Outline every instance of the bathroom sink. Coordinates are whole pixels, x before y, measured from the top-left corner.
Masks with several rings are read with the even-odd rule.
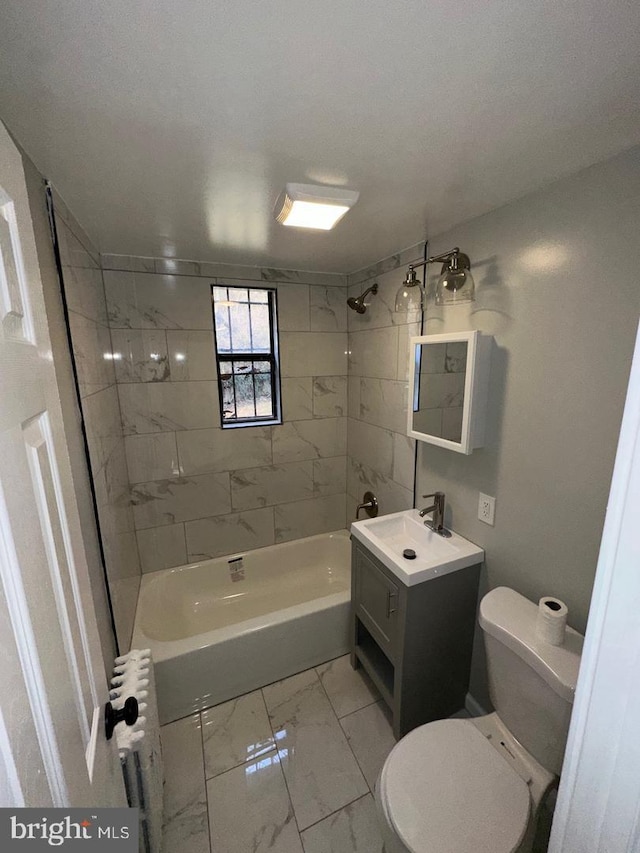
[[[351,526],[351,534],[371,552],[400,580],[406,585],[411,586],[442,575],[482,562],[485,553],[482,549],[452,531],[450,538],[444,538],[427,527],[416,509],[412,509],[376,518],[353,522]],[[415,552],[415,559],[409,559],[402,554],[407,548]]]

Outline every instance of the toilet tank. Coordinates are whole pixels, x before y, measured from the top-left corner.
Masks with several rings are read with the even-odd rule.
[[[553,646],[539,639],[536,632],[538,606],[509,588],[499,587],[484,595],[480,607],[479,623],[484,632],[490,695],[497,714],[514,736],[542,766],[551,772],[559,774],[562,765],[583,645],[582,635],[568,627],[563,646]]]

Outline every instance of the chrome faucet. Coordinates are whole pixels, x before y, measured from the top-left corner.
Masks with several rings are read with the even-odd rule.
[[[444,528],[445,493],[438,491],[431,494],[423,495],[423,498],[434,498],[434,504],[424,508],[419,511],[419,516],[423,518],[428,513],[433,513],[431,522],[425,519],[424,524],[440,535],[446,538],[451,536],[450,532]]]
[[[377,517],[379,509],[378,502],[374,494],[370,491],[366,491],[364,494],[363,502],[357,506],[356,513],[356,519],[358,519],[361,510],[364,509],[369,517]]]

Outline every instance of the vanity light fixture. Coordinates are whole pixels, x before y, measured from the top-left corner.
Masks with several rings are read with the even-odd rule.
[[[331,230],[357,201],[360,193],[337,187],[288,183],[276,206],[275,219],[283,225],[321,230]]]
[[[475,285],[470,270],[470,259],[456,247],[449,251],[423,259],[416,259],[409,264],[407,274],[396,295],[395,312],[409,312],[423,309],[425,302],[425,291],[415,272],[415,266],[424,267],[428,264],[441,262],[443,264],[436,288],[435,299],[436,305],[448,305],[474,301],[475,297]]]
[[[423,310],[425,301],[425,292],[420,280],[418,279],[413,265],[410,265],[404,280],[396,294],[395,307],[395,312],[400,313],[419,311]]]

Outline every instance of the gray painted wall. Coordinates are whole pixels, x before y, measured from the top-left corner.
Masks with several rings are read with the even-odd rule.
[[[429,244],[433,254],[457,245],[471,257],[478,298],[470,307],[436,308],[431,301],[426,314],[426,333],[473,328],[495,336],[490,399],[490,436],[486,447],[467,457],[419,441],[417,475],[417,495],[440,489],[447,493],[447,524],[487,550],[482,590],[506,584],[533,600],[550,593],[568,603],[570,624],[582,632],[585,628],[640,307],[640,274],[636,249],[640,216],[640,147],[440,235]],[[470,692],[481,702],[488,703],[481,645],[477,636]],[[495,528],[477,521],[478,491],[497,497]],[[429,281],[432,288],[439,270],[432,268]]]

